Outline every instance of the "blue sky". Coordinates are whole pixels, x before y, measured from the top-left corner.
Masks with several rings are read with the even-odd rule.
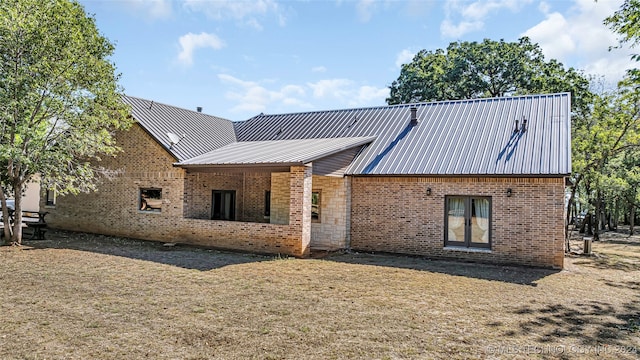
[[[202,106],[204,112],[233,120],[244,120],[260,113],[282,113],[384,105],[390,83],[400,74],[400,65],[411,61],[413,54],[422,49],[433,50],[446,47],[452,41],[481,41],[485,39],[514,41],[525,34],[541,46],[547,58],[556,58],[564,64],[604,78],[608,84],[614,84],[631,65],[628,49],[608,51],[609,47],[616,44],[616,36],[602,25],[602,20],[620,7],[622,0],[566,0],[562,1],[512,0],[462,1],[452,0],[378,1],[374,0],[296,1],[263,0],[249,1],[214,0],[80,0],[87,12],[95,16],[99,30],[117,46],[113,60],[122,76],[121,82],[126,94],[190,109]]]

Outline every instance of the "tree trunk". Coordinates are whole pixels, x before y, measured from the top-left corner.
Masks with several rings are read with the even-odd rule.
[[[620,211],[620,198],[615,201],[613,212],[610,221],[611,219],[610,225],[611,223],[610,230],[615,231],[617,231],[618,227],[618,222]]]
[[[11,229],[9,212],[6,201],[7,199],[3,189],[0,186],[0,203],[2,207],[1,209],[2,213],[3,227],[3,239],[4,239],[2,244],[6,244],[10,243],[11,233]]]
[[[577,188],[575,184],[571,187],[571,194],[568,202],[565,223],[565,241],[566,253],[570,252],[570,239],[569,224],[572,218],[572,211],[575,211],[575,195]],[[578,216],[573,216],[575,229],[575,220]]]
[[[592,219],[593,217],[592,215],[589,211],[584,217],[583,221],[583,225],[580,232],[584,234],[589,236],[593,235]]]
[[[13,233],[11,237],[11,243],[17,245],[21,245],[22,239],[22,188],[21,184],[17,184],[14,186],[15,202],[15,208],[13,229]]]
[[[593,241],[599,241],[599,236],[601,220],[601,204],[602,204],[600,195],[598,190],[596,197],[595,208],[595,213],[593,217],[593,225],[594,230],[593,237]]]
[[[630,206],[629,213],[629,223],[630,235],[633,235],[634,233],[635,214],[635,207],[632,203]]]

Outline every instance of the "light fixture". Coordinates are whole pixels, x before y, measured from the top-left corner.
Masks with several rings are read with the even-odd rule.
[[[511,197],[513,193],[513,190],[510,188],[508,188],[506,192],[506,196],[509,197]]]
[[[427,196],[431,196],[432,192],[432,190],[429,186],[426,190],[426,194]]]

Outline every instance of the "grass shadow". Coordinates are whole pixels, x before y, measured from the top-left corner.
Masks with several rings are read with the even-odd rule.
[[[507,337],[535,334],[539,334],[538,342],[542,344],[557,342],[562,339],[570,339],[578,345],[589,346],[599,345],[606,346],[629,346],[632,339],[638,336],[640,329],[640,303],[634,302],[624,303],[621,308],[602,301],[587,300],[571,304],[550,304],[540,307],[527,305],[516,308],[512,313],[526,319],[520,322],[518,327],[505,331],[503,335]],[[637,283],[628,286],[637,287]]]
[[[640,242],[632,238],[628,238],[628,240],[617,238],[615,240],[611,239],[603,239],[602,242],[604,244],[609,244],[624,245],[635,246],[640,247]]]
[[[618,270],[626,272],[633,272],[640,271],[640,262],[637,258],[633,258],[614,254],[597,254],[596,256],[586,257],[582,260],[575,261],[574,264],[604,270],[609,269],[614,270]]]
[[[336,253],[326,257],[325,260],[354,264],[369,265],[410,269],[486,280],[498,281],[516,284],[532,286],[537,286],[536,281],[548,276],[559,272],[560,270],[547,269],[518,266],[495,265],[469,262],[463,262],[452,260],[434,260],[422,257],[390,254],[346,253]]]
[[[189,269],[206,271],[231,265],[274,260],[274,256],[268,256],[218,250],[194,246],[178,244],[169,247],[160,242],[76,232],[57,230],[49,230],[47,234],[47,240],[24,240],[23,244],[28,246],[35,250],[40,249],[66,249],[91,252],[159,263]]]

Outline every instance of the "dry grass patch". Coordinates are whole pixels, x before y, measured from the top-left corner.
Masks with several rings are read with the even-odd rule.
[[[567,270],[561,271],[426,260],[412,257],[362,254],[335,254],[322,259],[293,259],[223,252],[180,246],[165,249],[161,244],[93,235],[53,232],[48,241],[33,241],[21,248],[0,248],[0,296],[3,306],[0,336],[0,359],[137,359],[398,359],[573,358],[636,359],[640,348],[640,269],[612,266],[596,257],[567,258]],[[612,240],[593,245],[596,252],[621,252]],[[640,242],[633,238],[621,257],[640,256]]]

